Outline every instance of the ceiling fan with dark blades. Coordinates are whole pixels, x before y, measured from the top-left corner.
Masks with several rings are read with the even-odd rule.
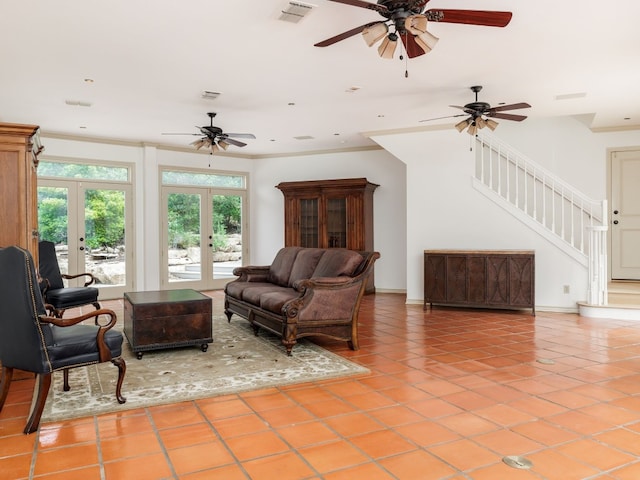
[[[247,144],[236,139],[236,138],[251,139],[256,139],[255,135],[248,133],[226,133],[219,127],[213,126],[213,120],[216,115],[215,111],[206,113],[210,118],[210,125],[206,126],[195,126],[201,133],[162,133],[162,135],[187,135],[198,136],[202,137],[191,143],[198,151],[202,148],[211,148],[211,153],[215,153],[221,150],[226,150],[231,145],[244,148]]]
[[[475,135],[478,129],[484,128],[486,126],[493,130],[498,127],[498,123],[492,119],[496,118],[513,121],[521,121],[527,118],[527,116],[508,113],[501,113],[505,111],[532,107],[527,103],[523,102],[512,104],[493,107],[488,103],[478,101],[478,93],[482,90],[482,86],[473,86],[469,88],[475,93],[475,101],[462,106],[454,105],[450,105],[450,107],[459,109],[465,112],[460,114],[442,117],[433,118],[419,121],[423,122],[466,116],[466,119],[456,124],[455,128],[460,132],[466,129],[469,134]]]
[[[314,44],[318,47],[327,47],[361,32],[366,43],[371,46],[382,39],[377,51],[382,58],[392,58],[396,48],[398,39],[402,41],[408,58],[412,58],[425,54],[432,50],[439,39],[427,31],[427,25],[429,21],[483,26],[504,27],[509,24],[513,13],[502,11],[466,10],[448,9],[424,9],[429,0],[378,0],[376,4],[361,0],[329,0],[339,3],[377,11],[386,20],[370,22]]]

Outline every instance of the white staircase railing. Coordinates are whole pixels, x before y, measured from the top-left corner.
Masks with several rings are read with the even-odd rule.
[[[475,177],[476,183],[491,191],[503,202],[509,205],[509,210],[516,210],[526,217],[526,223],[539,231],[561,243],[561,248],[570,250],[589,268],[589,303],[599,305],[606,304],[606,286],[607,258],[606,254],[607,212],[607,200],[597,201],[591,199],[544,168],[506,144],[485,134],[476,136],[476,166]]]

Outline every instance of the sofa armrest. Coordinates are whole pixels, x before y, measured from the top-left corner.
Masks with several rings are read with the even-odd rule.
[[[233,274],[238,277],[235,281],[244,282],[267,282],[268,280],[270,266],[243,266],[234,268]]]
[[[300,280],[295,283],[294,288],[301,293],[298,298],[286,302],[283,308],[287,322],[314,322],[326,320],[349,322],[356,321],[360,302],[365,290],[365,282],[372,270],[375,262],[381,255],[377,252],[368,252],[363,254],[363,263],[355,276],[327,277],[322,277]]]
[[[294,282],[293,287],[296,291],[303,292],[309,288],[322,288],[341,287],[348,283],[354,283],[354,278],[346,276],[342,276],[340,277],[320,277],[309,279],[302,279]]]

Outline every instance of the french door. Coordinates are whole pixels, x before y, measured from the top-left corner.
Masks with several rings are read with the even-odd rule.
[[[93,274],[98,281],[93,285],[100,289],[100,299],[122,298],[124,292],[134,290],[131,199],[133,194],[131,185],[105,183],[97,181],[80,181],[56,179],[40,179],[38,183],[38,211],[40,239],[54,242],[59,263],[62,273],[77,274],[86,272]],[[85,279],[81,278],[68,280],[68,286],[82,286]]]
[[[241,265],[245,242],[243,238],[245,219],[246,192],[242,191],[190,186],[162,186],[162,239],[161,252],[163,263],[161,287],[166,289],[192,288],[197,290],[220,289],[230,280],[235,278],[232,273],[234,268]]]

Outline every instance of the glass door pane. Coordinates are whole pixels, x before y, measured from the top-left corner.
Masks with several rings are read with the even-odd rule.
[[[98,288],[102,288],[119,286],[124,287],[127,283],[126,254],[126,217],[125,212],[126,196],[125,191],[119,189],[97,188],[82,188],[84,204],[84,233],[79,233],[78,244],[79,255],[84,258],[84,266],[81,271],[93,274],[98,280]]]
[[[342,198],[331,198],[327,199],[327,228],[328,248],[346,248],[347,244],[347,238],[346,234],[347,230],[346,215],[346,200],[343,196]]]
[[[69,235],[68,231],[69,223],[68,219],[69,203],[69,191],[68,187],[38,186],[38,223],[39,239],[53,242],[56,247],[56,254],[61,273],[66,275],[69,271]]]
[[[234,268],[242,265],[242,220],[243,204],[241,195],[216,194],[212,196],[212,220],[213,238],[211,243],[212,247],[213,279],[231,279],[235,278],[232,272]]]
[[[167,210],[166,218],[167,226],[167,241],[168,283],[175,283],[189,281],[198,281],[202,280],[201,253],[201,221],[202,195],[197,193],[169,193],[166,198],[167,202],[166,206]]]
[[[312,198],[308,199],[300,199],[300,246],[305,247],[319,247],[319,225],[318,198]]]

